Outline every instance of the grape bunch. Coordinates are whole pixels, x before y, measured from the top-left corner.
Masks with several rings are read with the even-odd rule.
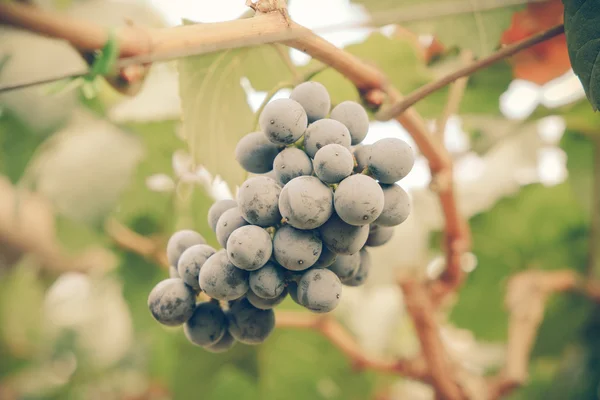
[[[246,135],[237,144],[234,157],[246,171],[255,174],[241,185],[235,199],[216,201],[208,211],[208,222],[222,248],[218,250],[208,245],[201,235],[191,230],[178,231],[168,241],[167,254],[171,269],[171,278],[160,282],[149,295],[148,303],[151,313],[158,322],[168,326],[184,325],[185,336],[193,343],[211,352],[224,352],[236,343],[259,344],[267,338],[275,326],[274,308],[288,296],[296,303],[315,313],[326,313],[334,310],[340,301],[343,286],[359,286],[365,283],[372,265],[367,247],[381,246],[391,239],[394,227],[407,219],[411,209],[409,195],[396,183],[412,170],[415,155],[407,142],[394,138],[384,138],[370,145],[361,143],[368,133],[369,121],[365,109],[357,102],[345,101],[332,108],[329,94],[322,84],[307,81],[294,88],[289,98],[275,100],[267,104],[259,117],[260,130]],[[196,302],[201,291],[212,300]]]

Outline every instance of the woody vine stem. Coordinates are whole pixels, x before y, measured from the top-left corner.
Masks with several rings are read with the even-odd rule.
[[[405,99],[378,69],[326,41],[306,28],[290,20],[284,1],[262,0],[248,5],[256,11],[255,17],[227,22],[158,29],[139,27],[125,27],[116,32],[120,59],[116,62],[119,73],[132,66],[225,49],[271,43],[278,43],[300,50],[341,73],[357,87],[365,103],[374,108],[382,108],[378,118],[395,119],[410,133],[429,165],[432,175],[432,190],[437,192],[445,221],[443,242],[446,262],[444,273],[437,279],[425,282],[414,277],[400,277],[397,282],[403,292],[406,305],[421,345],[421,355],[409,360],[376,359],[365,354],[352,336],[333,317],[287,312],[277,313],[277,325],[281,328],[309,329],[320,333],[348,357],[357,370],[367,369],[404,376],[430,384],[439,399],[494,399],[505,395],[526,381],[529,354],[542,318],[546,299],[554,292],[576,291],[596,301],[600,300],[600,283],[587,283],[573,271],[528,271],[515,275],[508,284],[507,305],[510,313],[506,365],[498,375],[488,378],[475,375],[461,368],[459,362],[449,356],[441,340],[438,317],[448,299],[456,294],[464,279],[460,258],[471,246],[468,222],[459,213],[454,188],[452,159],[440,139],[447,115],[457,108],[469,75],[519,51],[563,33],[563,27],[559,26],[503,49],[489,57],[475,61],[466,53],[462,60],[467,64],[455,72],[418,90]],[[90,21],[82,21],[20,3],[2,3],[0,7],[0,22],[68,41],[81,52],[101,49],[108,39],[108,30]],[[146,257],[162,265],[166,265],[161,242],[137,234],[115,220],[110,220],[104,228],[118,246]],[[430,132],[425,121],[411,105],[436,90],[457,80],[452,89],[444,113],[438,122],[438,135]],[[0,90],[11,90],[17,87],[7,87]]]

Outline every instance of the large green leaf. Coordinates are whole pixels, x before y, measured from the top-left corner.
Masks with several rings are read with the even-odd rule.
[[[242,182],[245,174],[241,167],[233,160],[235,146],[240,138],[253,130],[253,114],[247,102],[246,94],[240,83],[245,76],[259,90],[268,90],[280,81],[288,79],[292,73],[285,67],[280,56],[271,44],[252,48],[233,49],[215,53],[185,58],[178,61],[180,91],[183,113],[183,124],[184,134],[196,163],[207,168],[211,174],[221,176],[232,187]]]
[[[498,47],[502,33],[510,24],[512,14],[522,6],[506,6],[494,7],[498,3],[490,0],[466,0],[462,1],[450,0],[353,0],[353,2],[363,4],[375,17],[375,24],[379,14],[388,18],[391,13],[399,16],[401,25],[418,33],[435,35],[443,44],[449,47],[457,47],[472,50],[476,57],[486,56]],[[427,20],[422,18],[426,15],[431,15]]]
[[[585,90],[587,97],[595,111],[600,107],[600,0],[563,0],[564,6],[564,20],[568,51],[572,66],[574,71],[581,81]]]

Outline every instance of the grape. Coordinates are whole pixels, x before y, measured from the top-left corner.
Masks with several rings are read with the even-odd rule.
[[[314,231],[309,231],[299,230],[288,225],[286,225],[277,230],[274,237],[273,244],[275,258],[280,265],[292,271],[299,271],[304,270],[312,266],[318,259],[322,250],[322,243]]]
[[[313,171],[313,167],[312,162],[305,152],[295,147],[289,147],[280,152],[274,161],[273,167],[276,176],[276,180],[282,185],[284,185],[296,177],[307,175],[311,175]]]
[[[232,304],[227,314],[229,323],[229,331],[234,338],[239,341],[246,344],[258,344],[264,342],[273,330],[275,326],[275,316],[272,309],[266,310],[262,310],[255,307],[246,299],[240,299]]]
[[[227,351],[232,348],[236,344],[235,339],[231,335],[227,329],[222,338],[216,343],[210,346],[203,347],[204,349],[212,353],[221,353]]]
[[[263,267],[255,271],[252,271],[249,276],[249,285],[252,292],[263,299],[271,299],[276,298],[285,290],[285,275],[283,270],[273,262],[268,262]]]
[[[246,171],[253,173],[265,173],[271,171],[273,167],[273,161],[279,152],[279,148],[273,143],[268,140],[262,132],[254,132],[246,135],[237,143],[235,150],[235,158]]]
[[[267,104],[260,115],[259,120],[259,124],[261,129],[269,140],[275,144],[286,145],[296,142],[304,133],[308,124],[307,116],[303,107],[297,101],[290,99],[277,99]]]
[[[343,284],[347,286],[360,286],[365,283],[366,280],[371,267],[371,259],[369,254],[366,249],[361,249],[359,255],[360,253],[360,265],[358,270],[356,274],[350,278],[342,281]]]
[[[322,147],[328,144],[336,143],[348,148],[350,147],[351,139],[347,128],[340,122],[330,119],[321,119],[311,124],[306,131],[305,136],[304,145],[306,153],[312,158],[314,158],[317,151]]]
[[[222,300],[235,300],[245,295],[249,288],[248,281],[248,272],[238,268],[230,263],[225,250],[221,249],[214,254],[208,259],[200,270],[199,281],[201,289],[209,296],[215,299]]]
[[[214,203],[210,208],[208,212],[208,223],[212,231],[215,232],[218,220],[224,212],[232,208],[237,207],[237,201],[230,199],[222,199],[224,200],[219,200]]]
[[[226,247],[227,242],[230,235],[237,229],[243,226],[248,225],[248,223],[242,216],[240,212],[238,207],[234,207],[225,211],[218,220],[216,228],[216,236],[218,241],[221,246]]]
[[[170,265],[177,266],[179,258],[185,250],[193,245],[206,243],[205,239],[198,233],[192,230],[181,230],[174,233],[170,238],[167,244],[167,257]]]
[[[179,275],[184,281],[187,284],[199,292],[200,288],[198,278],[200,270],[208,258],[214,254],[216,250],[210,246],[203,244],[201,245],[196,245],[192,246],[183,252],[179,260],[177,268]]]
[[[395,226],[400,224],[408,218],[411,209],[410,198],[408,194],[397,184],[388,185],[386,184],[381,184],[384,196],[384,205],[381,215],[373,222],[376,224],[382,226]]]
[[[185,284],[182,279],[175,278],[171,278],[159,282],[151,291],[148,298],[148,306],[152,315],[159,323],[169,326],[177,326],[182,324],[188,320],[193,314],[195,306],[195,294],[192,288]]]
[[[169,266],[169,277],[172,278],[180,278],[179,274],[178,273],[177,268],[173,266]]]
[[[318,150],[314,159],[314,169],[317,176],[321,181],[330,184],[337,183],[352,174],[354,166],[354,159],[350,151],[346,148],[338,144],[333,143],[325,146]]]
[[[394,231],[394,227],[379,226],[375,225],[371,225],[368,237],[366,242],[366,246],[373,247],[381,246],[387,243],[392,238]]]
[[[288,285],[287,289],[291,299],[297,304],[303,306],[298,296],[298,284],[293,281],[288,284]]]
[[[331,189],[320,181],[318,178],[310,176],[302,176],[293,179],[285,185],[279,198],[279,209],[288,224],[299,229],[314,229],[326,222],[333,212],[333,195]]]
[[[356,163],[356,165],[354,169],[357,173],[361,173],[368,165],[368,160],[370,155],[371,145],[360,144],[353,147],[353,153]]]
[[[325,246],[323,246],[322,249],[321,253],[318,260],[317,260],[313,266],[313,268],[326,268],[333,264],[337,257],[337,254],[333,252]]]
[[[342,280],[351,278],[357,273],[360,265],[360,256],[359,252],[349,255],[338,255],[335,262],[328,268],[333,272]]]
[[[323,243],[332,251],[339,254],[353,254],[359,251],[364,245],[369,234],[369,225],[357,226],[349,225],[342,220],[334,213],[326,223],[319,228]]]
[[[342,289],[342,285],[337,275],[330,270],[317,268],[318,269],[311,269],[304,274],[298,284],[298,297],[304,306],[313,312],[324,313],[329,312],[336,308],[340,300]]]
[[[408,175],[414,165],[415,157],[413,150],[405,141],[395,138],[386,138],[376,141],[371,147],[368,164],[369,170],[373,177],[383,183],[392,184]]]
[[[326,88],[320,83],[312,81],[308,81],[300,84],[293,89],[290,95],[290,98],[300,103],[306,112],[308,118],[308,122],[312,122],[324,118],[329,112],[331,104],[330,98]]]
[[[224,335],[227,329],[227,318],[218,303],[210,302],[207,302],[198,304],[192,316],[184,325],[184,333],[187,339],[192,343],[199,346],[210,346],[216,344]]]
[[[364,108],[358,103],[351,101],[344,101],[332,109],[330,118],[338,121],[344,124],[348,129],[351,136],[353,145],[360,143],[366,137],[369,126],[369,118]]]
[[[237,267],[249,271],[257,270],[263,266],[268,261],[272,254],[273,245],[270,234],[263,228],[253,225],[246,225],[235,230],[228,238],[226,247],[229,260]]]
[[[265,299],[258,296],[253,292],[249,291],[246,296],[249,302],[255,307],[262,310],[272,309],[279,304],[284,301],[284,300],[287,295],[287,290],[285,287],[281,294],[277,297],[270,299]]]
[[[239,209],[243,218],[251,224],[265,227],[277,225],[281,219],[279,211],[278,204],[281,188],[275,180],[264,176],[256,176],[245,181],[239,189],[238,194],[238,199]]]
[[[358,174],[347,177],[339,184],[334,194],[334,204],[335,210],[339,217],[347,223],[353,225],[364,225],[369,224],[377,219],[383,210],[384,202],[384,195],[381,186],[373,179],[365,175]]]

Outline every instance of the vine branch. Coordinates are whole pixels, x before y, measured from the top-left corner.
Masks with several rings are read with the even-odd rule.
[[[457,80],[451,84],[446,103],[441,115],[436,121],[435,135],[444,143],[444,136],[448,120],[453,114],[457,113],[468,82],[468,75]],[[473,53],[469,50],[463,50],[460,54],[460,58],[463,64],[467,64],[473,61]]]
[[[560,24],[533,36],[511,45],[507,46],[487,57],[477,61],[446,76],[440,79],[424,85],[407,96],[382,110],[375,116],[380,120],[387,120],[406,111],[410,107],[422,99],[462,77],[470,75],[516,53],[559,35],[564,33],[564,25]]]
[[[544,316],[546,302],[552,293],[569,292],[578,292],[596,302],[600,302],[600,285],[597,281],[587,282],[576,272],[572,270],[546,271],[536,270],[529,270],[513,276],[508,283],[505,303],[509,313],[509,323],[506,361],[503,370],[497,375],[491,378],[488,385],[490,399],[500,398],[525,383],[528,377],[528,369],[530,354],[533,347],[538,330]]]

